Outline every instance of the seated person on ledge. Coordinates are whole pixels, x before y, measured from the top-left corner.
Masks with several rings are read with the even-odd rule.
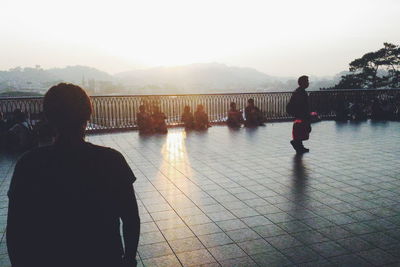
[[[229,127],[236,128],[240,128],[241,126],[244,122],[243,116],[241,111],[236,109],[236,104],[235,102],[231,102],[230,105],[230,110],[228,111],[228,115],[227,124]]]
[[[84,90],[73,84],[61,83],[49,89],[43,100],[43,109],[48,122],[55,128],[57,136],[54,145],[34,149],[23,155],[16,164],[8,193],[9,201],[6,238],[9,257],[13,267],[111,267],[136,266],[136,257],[140,228],[140,220],[133,185],[136,179],[131,169],[121,153],[113,149],[92,144],[84,140],[85,130],[92,111],[90,100]]]
[[[248,127],[252,127],[263,126],[265,121],[263,117],[262,113],[259,108],[254,105],[254,99],[250,98],[249,100],[248,98],[248,104],[246,108],[245,109],[245,126]]]
[[[152,119],[151,115],[150,114],[146,112],[144,104],[139,107],[139,111],[141,111],[137,113],[137,122],[139,130],[139,133],[144,134],[148,134],[153,132]]]
[[[152,119],[153,126],[153,130],[157,133],[166,133],[168,132],[166,123],[165,121],[166,117],[164,113],[159,110],[161,109],[157,106],[154,106],[153,109],[153,113],[151,117]]]
[[[208,116],[206,112],[204,110],[204,106],[200,104],[197,107],[197,109],[194,114],[195,128],[195,129],[199,130],[203,130],[208,128],[211,127],[209,123]]]
[[[184,109],[184,111],[181,118],[181,121],[184,123],[185,129],[193,129],[194,127],[194,117],[191,111],[189,106],[185,106]]]

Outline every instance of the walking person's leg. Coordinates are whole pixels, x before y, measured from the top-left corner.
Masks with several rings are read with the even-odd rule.
[[[290,141],[291,144],[298,154],[299,153],[304,153],[309,152],[309,149],[305,148],[303,144],[303,140],[307,140],[308,138],[308,128],[306,129],[304,126],[306,125],[302,122],[295,121],[293,125],[292,135],[293,139],[294,140]]]

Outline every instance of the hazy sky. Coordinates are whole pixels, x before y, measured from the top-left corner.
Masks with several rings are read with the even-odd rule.
[[[314,75],[333,75],[348,68],[348,63],[367,52],[380,49],[385,41],[400,44],[400,0],[394,0],[277,0],[245,1],[225,0],[109,0],[0,0],[0,71],[17,66],[32,66],[38,64],[45,68],[72,65],[88,65],[113,73],[141,67],[180,65],[201,62],[218,62],[230,65],[255,68],[268,74],[283,76],[296,76],[304,73]]]

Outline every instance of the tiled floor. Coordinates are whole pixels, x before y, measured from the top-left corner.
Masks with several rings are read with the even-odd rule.
[[[306,144],[312,151],[302,157],[296,156],[289,144],[291,129],[291,123],[274,123],[254,130],[244,129],[234,131],[222,126],[215,126],[202,133],[194,132],[186,133],[180,128],[170,129],[169,134],[142,138],[135,132],[92,136],[88,138],[92,143],[113,147],[123,152],[138,179],[135,185],[140,207],[142,226],[139,251],[139,266],[293,266],[400,266],[400,122],[387,122],[339,123],[328,121],[314,124],[311,139]],[[0,222],[2,239],[0,245],[0,266],[8,266],[4,236],[7,204],[6,194],[14,161],[11,156],[0,155],[0,191],[1,197]]]

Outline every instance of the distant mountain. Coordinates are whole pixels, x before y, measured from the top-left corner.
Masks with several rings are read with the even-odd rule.
[[[115,78],[131,90],[149,93],[208,93],[231,92],[252,92],[275,91],[291,91],[297,86],[297,82],[296,78],[286,77],[276,77],[268,75],[251,68],[245,68],[228,66],[224,64],[214,63],[201,63],[188,65],[171,67],[160,67],[145,69],[134,70],[116,74]],[[328,87],[334,85],[336,79],[309,77],[313,81],[310,90],[319,90],[319,87]]]
[[[40,68],[31,68],[27,67],[27,68],[16,67],[7,71],[0,71],[0,82],[14,81],[27,82],[44,82],[54,80],[58,79],[54,75]]]
[[[82,79],[88,80],[107,81],[113,81],[114,77],[111,75],[103,71],[101,71],[95,68],[85,66],[81,66],[77,65],[78,66],[69,66],[62,68],[54,68],[46,70],[47,72],[61,80],[71,82],[77,83],[82,81]]]
[[[75,83],[80,85],[89,84],[89,81],[94,80],[98,82],[111,82],[115,79],[112,75],[94,68],[83,66],[70,66],[62,68],[42,69],[39,65],[34,68],[28,67],[23,68],[19,67],[13,68],[7,71],[0,71],[0,90],[20,90],[24,91],[28,90],[39,91],[47,90],[51,86],[60,82],[66,82]]]
[[[19,67],[5,71],[0,71],[0,91],[30,91],[43,92],[53,85],[60,82],[69,82],[78,84],[89,90],[91,94],[176,94],[209,93],[254,92],[279,91],[292,91],[297,85],[297,77],[277,77],[268,75],[251,68],[235,67],[217,63],[201,63],[170,67],[159,67],[133,70],[112,75],[94,68],[85,66],[70,66],[62,68],[43,69],[38,66],[34,68],[23,68]],[[311,76],[310,90],[317,90],[335,85],[344,72],[332,77],[323,78]]]
[[[136,88],[152,89],[162,91],[169,90],[167,91],[176,90],[187,93],[204,92],[244,91],[255,90],[264,87],[265,84],[271,83],[274,79],[273,77],[258,71],[254,69],[248,68],[230,67],[224,64],[212,63],[204,63],[200,64],[195,64],[171,67],[159,67],[140,70],[134,70],[117,74],[115,76],[118,80],[129,88],[135,89]]]

